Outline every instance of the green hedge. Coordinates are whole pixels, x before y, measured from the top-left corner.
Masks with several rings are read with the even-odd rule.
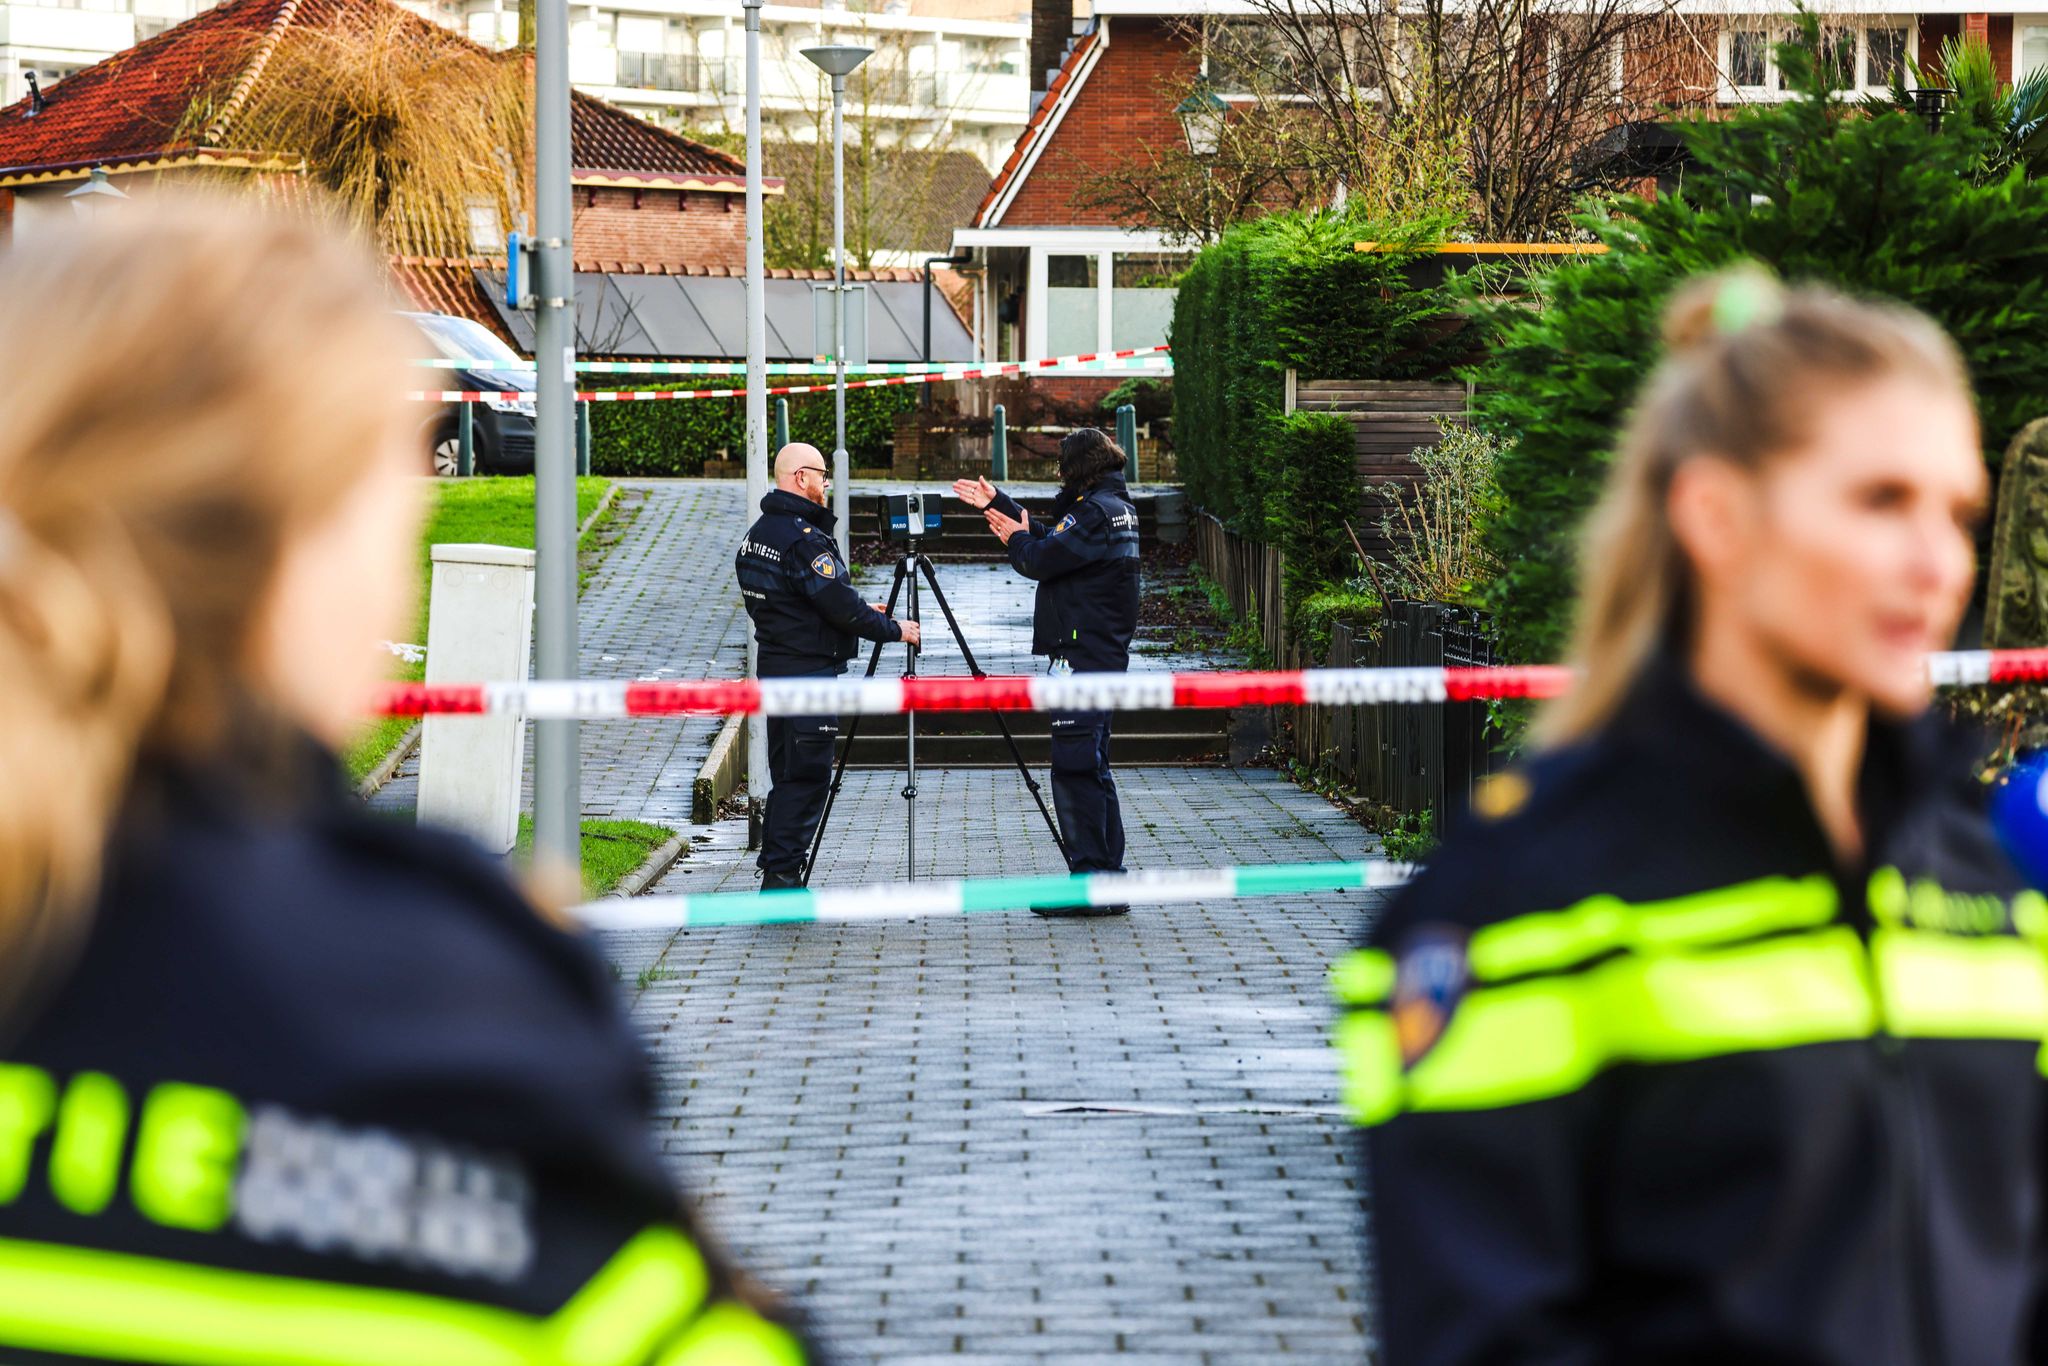
[[[1269,485],[1264,521],[1273,530],[1284,553],[1284,596],[1289,612],[1295,612],[1306,597],[1357,572],[1356,555],[1344,522],[1357,516],[1360,498],[1355,461],[1356,442],[1351,422],[1333,412],[1297,412],[1273,419],[1268,445],[1279,476]]]
[[[1699,169],[1688,171],[1681,194],[1621,201],[1610,216],[1583,219],[1611,251],[1562,266],[1537,281],[1542,307],[1504,306],[1491,310],[1501,335],[1489,359],[1475,369],[1478,420],[1508,446],[1496,470],[1502,505],[1486,533],[1500,572],[1484,593],[1509,656],[1526,662],[1559,659],[1568,642],[1578,526],[1603,485],[1617,427],[1660,354],[1659,317],[1672,291],[1690,277],[1750,257],[1794,281],[1820,280],[1857,294],[1898,299],[1927,312],[1958,340],[1973,373],[1990,460],[2025,421],[2048,411],[2048,182],[2026,182],[2018,172],[1986,184],[1977,180],[1984,149],[1977,134],[1953,120],[1937,135],[1911,114],[1848,107],[1826,96],[1811,54],[1818,35],[1809,16],[1804,40],[1778,49],[1788,86],[1805,94],[1782,104],[1752,105],[1728,118],[1680,125]]]
[[[744,447],[744,398],[728,398],[592,404],[592,467],[595,474],[615,476],[695,476],[723,450],[736,454]],[[917,406],[916,386],[902,385],[848,391],[847,398],[847,439],[852,465],[869,467],[889,464],[896,416]],[[791,437],[830,453],[834,444],[834,399],[830,392],[789,397]],[[614,385],[603,387],[623,389],[635,386]],[[774,399],[770,399],[771,425]]]
[[[1415,286],[1409,277],[1415,251],[1357,252],[1358,240],[1394,242],[1417,249],[1442,238],[1441,224],[1427,223],[1395,229],[1341,213],[1288,212],[1234,227],[1221,240],[1198,253],[1180,282],[1170,333],[1176,371],[1172,394],[1176,453],[1192,499],[1240,531],[1268,541],[1283,540],[1287,502],[1270,496],[1281,487],[1282,456],[1273,423],[1283,407],[1285,370],[1293,367],[1302,378],[1406,378],[1439,372],[1468,346],[1457,325],[1455,291],[1441,286]]]

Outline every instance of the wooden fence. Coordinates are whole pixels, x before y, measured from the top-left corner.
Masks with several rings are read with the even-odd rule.
[[[1439,833],[1466,810],[1477,783],[1504,764],[1483,702],[1430,705],[1288,707],[1271,709],[1291,722],[1294,757],[1309,765],[1326,765],[1363,796],[1405,813],[1430,813]],[[1278,549],[1227,530],[1214,516],[1202,513],[1192,523],[1198,562],[1217,581],[1235,612],[1258,625],[1267,650],[1278,667],[1481,666],[1498,662],[1482,615],[1472,610],[1439,603],[1392,602],[1373,633],[1336,624],[1328,659],[1314,660],[1289,637],[1281,584],[1282,554]]]

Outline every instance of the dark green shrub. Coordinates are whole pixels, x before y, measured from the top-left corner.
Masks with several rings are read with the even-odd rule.
[[[1605,477],[1618,423],[1660,354],[1658,319],[1670,292],[1688,277],[1749,257],[1792,281],[1822,281],[1857,294],[1899,299],[1928,313],[1956,337],[1973,371],[1988,452],[1996,452],[2048,401],[2048,182],[2028,182],[2018,170],[1991,183],[1978,183],[1983,134],[1965,125],[1935,133],[1904,111],[1866,112],[1833,100],[1815,71],[1816,21],[1806,18],[1804,38],[1778,49],[1787,84],[1802,95],[1782,104],[1752,105],[1727,119],[1683,124],[1683,136],[1702,169],[1689,173],[1679,195],[1621,201],[1612,215],[1582,220],[1611,248],[1606,256],[1579,259],[1537,279],[1542,307],[1496,306],[1489,310],[1500,336],[1488,360],[1476,368],[1478,421],[1508,446],[1495,472],[1502,502],[1486,533],[1500,571],[1484,593],[1509,657],[1527,662],[1557,659],[1567,645],[1576,532]]]
[[[1360,632],[1375,629],[1382,612],[1382,602],[1370,588],[1341,586],[1317,590],[1304,598],[1295,609],[1292,618],[1295,637],[1305,648],[1313,665],[1327,663],[1332,641],[1333,628],[1340,622]]]
[[[1283,408],[1285,371],[1292,367],[1302,378],[1404,378],[1438,372],[1470,343],[1460,336],[1454,291],[1440,286],[1416,287],[1408,277],[1414,251],[1357,252],[1358,240],[1392,241],[1416,248],[1441,239],[1441,224],[1427,223],[1395,230],[1344,214],[1289,212],[1237,226],[1197,255],[1181,279],[1170,334],[1175,366],[1173,397],[1175,447],[1190,497],[1240,531],[1271,541],[1281,537],[1269,515],[1285,506],[1269,498],[1280,470],[1270,424]]]
[[[1359,493],[1355,471],[1355,437],[1350,421],[1332,412],[1298,412],[1270,419],[1270,434],[1263,444],[1270,451],[1276,477],[1266,486],[1267,502],[1263,520],[1284,552],[1283,593],[1290,613],[1315,590],[1344,579],[1356,570],[1356,554],[1344,523],[1358,513]]]
[[[595,474],[615,476],[701,475],[704,463],[726,451],[734,459],[744,447],[744,398],[724,398],[592,404],[592,467]],[[847,440],[852,465],[870,467],[889,464],[896,415],[917,406],[916,386],[904,385],[852,390],[847,394]],[[828,392],[790,397],[791,440],[807,442],[829,453],[834,445],[834,396]],[[674,387],[710,385],[701,379],[679,378]]]

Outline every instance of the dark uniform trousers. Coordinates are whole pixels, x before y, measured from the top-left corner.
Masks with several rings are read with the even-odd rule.
[[[1110,762],[1111,711],[1054,712],[1051,724],[1051,785],[1061,833],[1065,843],[1071,872],[1124,872],[1125,834]]]
[[[772,788],[766,804],[759,868],[772,877],[794,878],[800,872],[822,813],[828,793],[840,727],[836,715],[768,717],[766,730]],[[836,668],[794,676],[825,678],[840,676]]]
[[[1034,520],[1009,540],[1005,549],[1014,568],[1038,583],[1033,620],[1033,651],[1077,672],[1119,672],[1127,670],[1139,599],[1139,523],[1120,476],[1105,476],[1084,493],[1063,493],[1048,518]],[[1071,872],[1122,872],[1126,841],[1110,760],[1111,713],[1107,711],[1055,712],[1051,719],[1051,788]],[[999,494],[994,505],[1014,518],[1023,511],[1009,496]]]

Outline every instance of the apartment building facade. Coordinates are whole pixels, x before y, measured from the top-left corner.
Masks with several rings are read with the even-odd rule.
[[[1028,28],[1021,0],[1007,16],[1005,0],[879,0],[874,10],[772,4],[763,8],[764,112],[769,137],[806,142],[828,134],[829,89],[799,51],[819,43],[855,43],[876,49],[868,71],[851,82],[848,114],[887,139],[971,153],[993,170],[1024,127],[1031,100],[1025,65]],[[606,0],[571,5],[571,79],[579,88],[670,129],[743,129],[743,19],[741,7],[726,0]],[[206,7],[206,0],[0,0],[0,106],[25,96],[31,71],[46,90],[71,73],[166,30]],[[511,47],[518,39],[517,0],[408,0],[407,7],[493,48]]]

